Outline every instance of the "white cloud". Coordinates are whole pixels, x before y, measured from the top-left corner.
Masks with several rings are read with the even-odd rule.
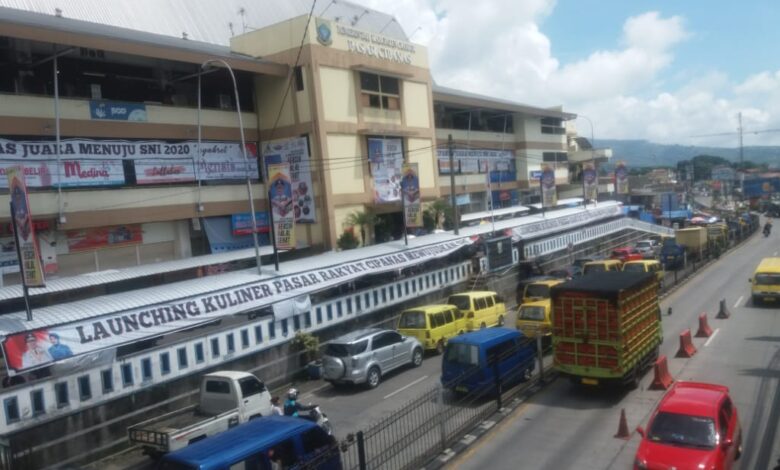
[[[412,40],[428,46],[433,76],[438,83],[460,89],[544,107],[562,104],[565,110],[586,115],[593,121],[596,138],[646,139],[665,143],[735,146],[736,136],[692,137],[706,134],[736,131],[737,113],[742,111],[744,129],[780,128],[780,71],[762,71],[737,84],[717,69],[689,78],[675,89],[668,88],[667,77],[686,77],[685,64],[675,64],[675,48],[695,34],[686,28],[685,18],[652,11],[627,18],[613,48],[596,50],[579,60],[563,64],[553,55],[550,40],[538,27],[557,8],[554,0],[483,0],[477,3],[472,0],[400,0],[390,3],[377,0],[360,2],[395,15],[408,34],[416,31]],[[780,134],[767,134],[757,139],[746,138],[745,144],[763,145],[780,144]],[[582,132],[589,133],[589,124],[579,121]]]

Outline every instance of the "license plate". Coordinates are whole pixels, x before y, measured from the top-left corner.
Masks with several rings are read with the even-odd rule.
[[[455,389],[455,391],[460,392],[468,392],[468,388],[464,386],[457,386]]]
[[[598,385],[598,381],[597,379],[587,378],[582,378],[581,383],[587,385]]]

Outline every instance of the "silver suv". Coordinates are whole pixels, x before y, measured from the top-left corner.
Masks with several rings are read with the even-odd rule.
[[[323,378],[334,385],[345,384],[356,384],[365,383],[370,389],[378,386],[383,375],[401,366],[410,365],[417,367],[422,364],[423,356],[423,347],[417,339],[404,336],[395,331],[376,328],[353,331],[330,342],[326,346],[323,361]]]

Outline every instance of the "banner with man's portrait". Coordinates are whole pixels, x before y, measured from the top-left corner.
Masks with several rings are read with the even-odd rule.
[[[583,185],[584,199],[587,201],[596,201],[598,197],[598,178],[597,171],[594,164],[590,163],[585,163],[583,169]]]
[[[401,186],[403,198],[405,223],[406,227],[423,227],[422,218],[420,192],[418,170],[418,163],[404,163],[402,170]]]
[[[294,203],[292,195],[292,183],[289,171],[289,164],[273,164],[268,166],[269,199],[271,202],[274,233],[276,249],[295,249],[294,220]]]
[[[557,198],[555,176],[554,169],[548,165],[543,165],[541,170],[540,183],[541,188],[542,206],[545,208],[555,207],[557,203]]]
[[[28,287],[45,287],[45,280],[38,245],[36,241],[28,195],[24,179],[24,169],[20,166],[6,168],[11,202],[10,207],[16,245],[20,257],[19,262],[24,283]]]

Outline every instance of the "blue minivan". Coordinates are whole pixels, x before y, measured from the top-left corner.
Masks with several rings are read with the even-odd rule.
[[[252,420],[221,433],[194,443],[182,449],[165,455],[158,464],[158,470],[272,470],[279,467],[292,470],[297,469],[343,470],[337,441],[314,422],[303,419],[284,416],[269,416]]]
[[[537,353],[535,342],[528,339],[518,330],[507,328],[486,328],[454,337],[449,340],[443,357],[441,382],[445,388],[461,393],[482,393],[495,392],[497,372],[502,384],[516,383],[530,377],[535,367]]]

